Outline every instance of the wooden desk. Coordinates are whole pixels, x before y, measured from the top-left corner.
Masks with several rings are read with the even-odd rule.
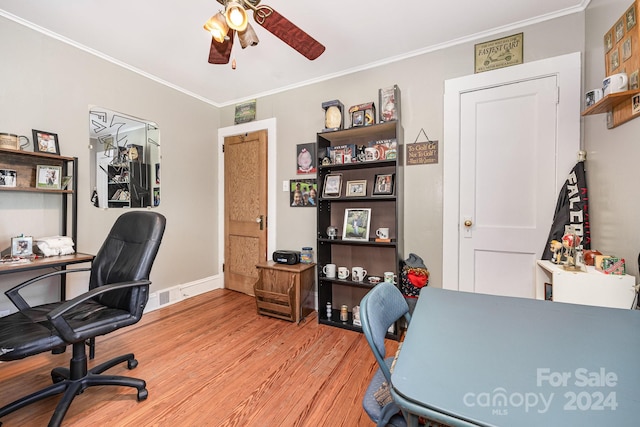
[[[604,426],[637,426],[637,409],[640,402],[640,333],[640,311],[609,308],[461,292],[424,287],[419,298],[392,376],[392,396],[405,410],[454,426]],[[417,425],[416,417],[411,417],[412,425]]]
[[[308,314],[314,310],[313,290],[315,282],[315,264],[297,264],[291,265],[276,263],[272,261],[266,261],[255,266],[259,269],[258,279],[254,285],[254,289],[258,313],[299,323]]]
[[[42,257],[26,263],[0,263],[0,275],[16,273],[48,268],[58,268],[64,271],[68,265],[90,262],[94,259],[93,255],[81,253],[74,253],[76,254],[58,256]],[[62,301],[66,300],[66,281],[64,276],[61,276],[61,299]]]

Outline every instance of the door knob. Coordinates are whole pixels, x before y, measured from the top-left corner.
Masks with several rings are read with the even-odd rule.
[[[257,222],[260,226],[260,230],[263,230],[264,225],[263,227],[264,216],[262,215],[261,215],[257,218],[256,219],[256,224]]]
[[[464,221],[465,228],[466,227],[471,227],[473,223],[472,222],[470,219],[468,219]]]

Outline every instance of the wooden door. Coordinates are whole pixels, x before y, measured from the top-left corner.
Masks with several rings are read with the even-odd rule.
[[[253,286],[258,278],[257,264],[266,260],[267,236],[267,130],[227,137],[224,144],[225,200],[224,219],[225,223],[224,286],[229,289],[252,295],[254,294]]]
[[[576,53],[445,81],[445,131],[443,215],[443,288],[474,292],[535,298],[535,262],[542,254],[551,225],[558,192],[577,157],[580,133],[580,54]]]

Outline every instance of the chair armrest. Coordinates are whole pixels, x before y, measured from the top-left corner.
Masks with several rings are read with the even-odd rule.
[[[31,307],[19,293],[19,291],[28,286],[43,279],[56,276],[63,275],[70,273],[85,271],[90,271],[91,267],[81,268],[55,271],[38,276],[21,283],[6,291],[5,294],[12,303],[21,311],[31,308]]]
[[[81,339],[80,335],[72,328],[63,316],[66,313],[80,304],[101,294],[116,290],[141,286],[150,285],[152,281],[145,280],[132,281],[122,282],[104,285],[95,288],[72,299],[58,306],[46,315],[64,340],[69,343],[76,342]]]

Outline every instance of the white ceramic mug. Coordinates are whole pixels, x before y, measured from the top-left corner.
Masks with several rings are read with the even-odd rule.
[[[327,278],[335,278],[336,276],[336,265],[334,264],[326,264],[322,269],[323,272]]]
[[[609,94],[614,93],[625,91],[628,89],[628,77],[626,73],[619,73],[606,77],[603,81],[603,92],[604,96]]]
[[[347,279],[349,276],[349,272],[348,268],[344,267],[338,267],[338,278],[341,279]]]
[[[361,267],[353,267],[351,272],[352,278],[353,281],[362,282],[367,274],[367,270]]]
[[[382,239],[388,239],[389,237],[389,228],[387,227],[381,227],[383,228],[378,228],[376,231],[376,236]]]
[[[368,147],[366,148],[365,149],[365,161],[372,161],[377,160],[380,158],[380,154],[376,148],[372,147]]]
[[[384,272],[384,282],[395,284],[396,282],[396,277],[395,273],[391,272]]]

